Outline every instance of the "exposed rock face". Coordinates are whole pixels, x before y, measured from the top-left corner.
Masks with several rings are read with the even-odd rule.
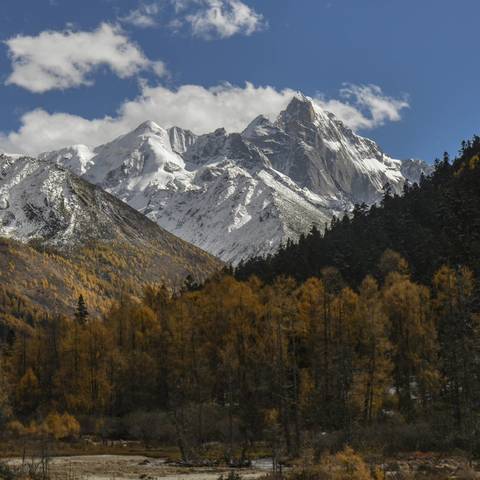
[[[14,158],[0,155],[0,237],[10,238],[25,243],[33,241],[41,245],[50,247],[62,252],[73,252],[84,246],[100,241],[108,245],[123,245],[127,251],[133,249],[148,251],[157,257],[156,268],[163,267],[164,271],[159,271],[156,278],[159,282],[163,274],[165,280],[175,277],[184,278],[190,273],[198,273],[203,271],[207,274],[220,267],[220,263],[204,252],[169,233],[150,220],[109,193],[79,177],[68,169],[54,165],[48,161],[26,157]],[[155,276],[148,278],[154,280]]]
[[[294,97],[285,111],[273,122],[262,116],[258,117],[241,133],[228,134],[223,128],[201,137],[177,127],[165,129],[150,121],[144,123],[135,130],[93,150],[78,146],[41,155],[45,159],[65,165],[129,204],[169,231],[226,261],[236,263],[246,257],[271,253],[289,238],[295,240],[314,225],[323,228],[332,218],[352,209],[355,203],[373,203],[380,198],[385,184],[390,183],[395,191],[400,192],[407,177],[416,182],[427,165],[416,161],[407,165],[384,154],[375,142],[355,134],[330,113],[321,110],[304,96]]]
[[[253,143],[261,148],[271,160],[273,167],[287,175],[300,185],[322,196],[343,198],[348,203],[366,202],[371,203],[377,200],[384,185],[388,182],[399,187],[403,184],[404,179],[400,171],[401,162],[390,158],[383,153],[375,142],[355,134],[332,115],[317,108],[305,98],[294,98],[286,110],[282,112],[274,124],[268,124],[266,119],[258,119],[245,130],[244,135]]]
[[[422,174],[426,176],[430,175],[433,171],[433,167],[422,160],[416,159],[408,159],[402,161],[401,170],[402,175],[411,183],[419,183]]]

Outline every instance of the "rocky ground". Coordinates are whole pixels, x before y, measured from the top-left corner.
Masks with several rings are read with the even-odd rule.
[[[218,467],[212,468],[203,467],[201,468],[181,467],[177,465],[166,463],[164,459],[158,459],[137,455],[89,455],[85,456],[65,456],[52,458],[49,462],[49,469],[52,480],[110,480],[115,479],[120,480],[152,480],[162,478],[173,480],[216,480],[220,475],[229,473],[231,469]],[[241,470],[242,479],[252,480],[265,474],[266,463],[262,463],[257,466]],[[18,458],[7,461],[9,465],[16,467],[21,466],[22,460]],[[36,462],[27,458],[26,462]]]
[[[395,459],[388,460],[382,463],[381,467],[385,474],[386,480],[401,480],[420,479],[424,480],[469,479],[473,479],[480,478],[480,466],[479,462],[469,460],[460,456],[448,456],[437,454],[420,453],[420,454],[405,455]]]
[[[224,467],[184,467],[177,464],[169,463],[160,458],[152,458],[141,455],[83,455],[54,457],[49,462],[49,471],[52,480],[156,480],[161,478],[168,480],[217,480],[222,474],[225,478],[232,470]],[[468,460],[461,456],[447,456],[438,454],[418,453],[390,459],[370,459],[369,463],[372,467],[376,465],[384,472],[385,480],[439,480],[460,479],[465,480],[480,479],[480,462]],[[253,462],[251,467],[242,469],[237,471],[244,480],[254,480],[263,476],[271,470],[271,461],[267,459],[263,459]],[[20,467],[22,460],[15,457],[7,462],[14,467]],[[26,462],[36,462],[27,458]]]

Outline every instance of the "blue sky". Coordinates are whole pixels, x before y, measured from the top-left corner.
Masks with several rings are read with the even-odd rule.
[[[431,161],[445,150],[455,154],[461,141],[480,131],[478,39],[479,0],[151,0],[2,0],[0,15],[0,107],[0,149],[33,152],[60,147],[64,143],[101,143],[149,118],[167,125],[177,123],[202,133],[224,122],[230,130],[238,129],[262,109],[272,117],[292,91],[301,91],[333,110],[360,133],[376,140],[387,153],[397,158],[416,157]]]

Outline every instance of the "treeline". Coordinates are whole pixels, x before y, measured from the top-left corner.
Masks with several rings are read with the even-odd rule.
[[[102,320],[88,317],[88,307],[81,299],[74,318],[49,317],[33,332],[21,334],[4,352],[0,380],[4,394],[0,399],[0,421],[16,431],[51,415],[72,415],[82,423],[83,431],[105,436],[135,435],[119,419],[133,418],[138,437],[176,442],[185,460],[197,459],[207,441],[222,441],[228,460],[240,449],[243,457],[256,440],[263,440],[293,456],[299,453],[307,438],[322,438],[325,432],[342,432],[346,442],[355,430],[384,426],[431,425],[430,448],[449,443],[473,449],[479,425],[480,361],[479,315],[474,306],[475,279],[471,269],[443,266],[431,278],[431,288],[413,281],[407,262],[397,253],[386,250],[377,266],[379,281],[367,275],[356,289],[351,289],[337,269],[327,268],[301,284],[284,276],[267,285],[254,276],[244,283],[226,275],[212,279],[203,286],[172,296],[165,288],[147,287],[141,300],[122,298]]]
[[[302,282],[312,276],[317,276],[325,266],[335,266],[350,284],[358,285],[367,274],[377,275],[376,266],[381,255],[387,248],[397,251],[410,263],[414,280],[427,284],[442,265],[468,265],[478,277],[480,273],[480,137],[476,136],[470,141],[462,143],[459,157],[451,161],[446,153],[441,161],[437,161],[434,173],[428,177],[422,177],[419,184],[406,185],[403,195],[393,195],[390,188],[386,185],[384,198],[380,205],[357,205],[351,215],[347,215],[342,219],[335,219],[322,235],[316,228],[308,235],[301,238],[297,244],[290,242],[276,254],[266,258],[249,259],[236,270],[236,277],[243,280],[254,274],[265,281],[271,282],[279,275],[288,275]]]

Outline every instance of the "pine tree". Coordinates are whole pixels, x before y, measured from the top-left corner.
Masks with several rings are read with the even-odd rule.
[[[183,286],[183,291],[194,291],[199,289],[199,285],[195,279],[190,273],[186,278],[185,278]]]
[[[78,324],[80,325],[84,325],[87,321],[89,314],[82,294],[80,294],[78,300],[77,307],[75,313],[75,318]]]

